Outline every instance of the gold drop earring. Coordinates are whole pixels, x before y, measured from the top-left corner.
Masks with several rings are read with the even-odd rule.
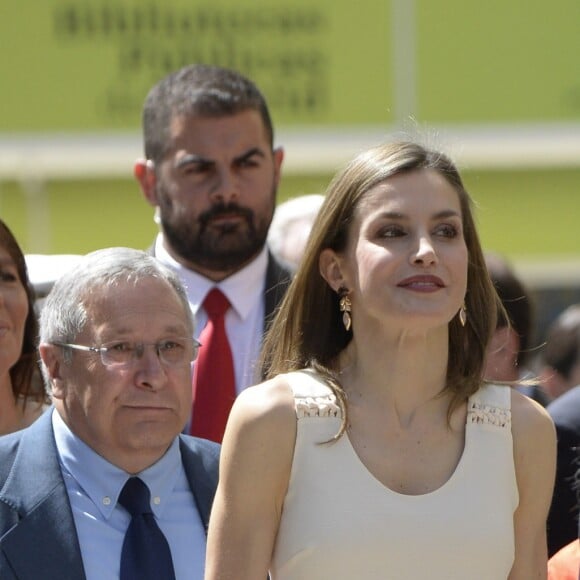
[[[341,287],[338,292],[340,298],[339,303],[340,310],[343,314],[342,320],[345,328],[347,332],[351,329],[352,321],[351,314],[352,308],[352,304],[350,299],[348,295],[348,291],[345,287]]]
[[[459,320],[460,322],[462,327],[465,327],[467,320],[467,311],[466,307],[465,302],[464,302],[459,311]]]

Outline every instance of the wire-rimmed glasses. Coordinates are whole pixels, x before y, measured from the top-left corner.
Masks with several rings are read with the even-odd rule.
[[[107,367],[120,369],[132,367],[144,354],[146,347],[152,347],[163,365],[169,367],[178,367],[192,362],[196,359],[201,342],[189,337],[178,337],[176,338],[169,338],[153,343],[130,341],[115,341],[99,346],[89,346],[69,343],[57,342],[52,343],[58,346],[71,349],[99,354],[103,365]]]

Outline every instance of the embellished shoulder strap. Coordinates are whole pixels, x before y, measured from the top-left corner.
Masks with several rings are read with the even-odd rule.
[[[314,371],[310,369],[304,369],[304,370],[288,373],[286,377],[292,389],[294,395],[296,414],[298,419],[308,417],[341,417],[340,407],[337,402],[336,397],[330,388],[320,376]]]
[[[504,385],[484,384],[476,393],[469,398],[468,405],[468,415],[467,419],[469,423],[490,425],[507,429],[511,428],[511,390],[509,386]]]

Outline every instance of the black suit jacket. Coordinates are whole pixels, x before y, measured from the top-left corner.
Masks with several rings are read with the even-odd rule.
[[[555,489],[548,519],[548,549],[550,557],[562,547],[578,537],[579,526],[580,476],[580,385],[558,397],[546,408],[554,421],[557,433],[558,442],[557,447],[557,465]]]
[[[73,516],[64,481],[60,469],[49,410],[27,429],[0,438],[0,579],[5,580],[85,580],[85,574]],[[187,436],[180,436],[180,447],[184,468],[200,515],[206,529],[217,483],[219,446],[211,442]]]
[[[290,283],[291,279],[291,274],[278,263],[272,255],[268,252],[268,264],[266,274],[266,282],[264,294],[265,304],[265,316],[264,329],[267,330],[268,324],[272,321]]]

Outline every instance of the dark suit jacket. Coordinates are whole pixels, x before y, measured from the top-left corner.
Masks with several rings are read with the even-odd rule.
[[[558,439],[557,452],[557,466],[555,488],[551,507],[548,519],[548,550],[550,556],[577,537],[579,528],[580,474],[580,385],[556,398],[547,408],[555,424]]]
[[[73,517],[64,481],[60,470],[49,410],[27,429],[0,438],[0,579],[8,580],[85,580],[85,575]],[[209,515],[217,483],[219,446],[211,442],[187,436],[180,436],[180,446],[183,463],[201,518],[207,531]]]
[[[281,301],[291,281],[291,274],[280,265],[270,253],[268,253],[268,264],[266,274],[266,282],[264,295],[265,299],[265,320],[264,329],[267,330],[268,325],[272,320]]]

